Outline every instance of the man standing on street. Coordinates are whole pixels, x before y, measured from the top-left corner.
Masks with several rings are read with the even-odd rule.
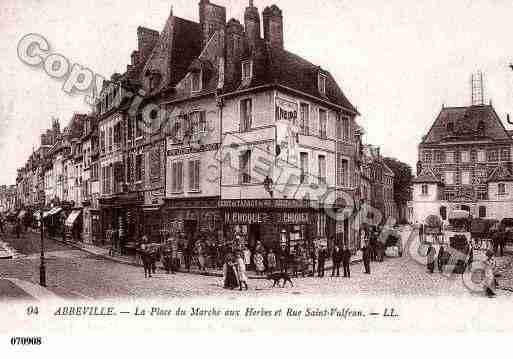
[[[323,247],[319,250],[318,257],[318,277],[324,277],[325,271],[325,262],[327,255],[326,249]]]
[[[371,274],[370,266],[371,258],[371,250],[367,241],[366,241],[363,248],[362,249],[362,257],[366,274]]]
[[[335,272],[337,277],[340,276],[340,267],[342,259],[342,253],[337,245],[334,248],[332,255],[332,259],[333,265],[331,277],[335,276]]]
[[[312,265],[312,272],[311,276],[313,277],[315,276],[316,268],[316,262],[317,258],[316,253],[316,247],[314,243],[311,247],[310,253],[310,257]]]
[[[429,244],[427,252],[427,266],[429,273],[433,274],[432,273],[434,272],[435,264],[435,259],[436,251],[431,242]]]
[[[346,244],[344,244],[342,252],[342,262],[344,274],[344,277],[350,278],[350,268],[351,252],[348,248]]]

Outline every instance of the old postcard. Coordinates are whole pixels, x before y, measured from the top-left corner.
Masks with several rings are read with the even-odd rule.
[[[0,347],[23,348],[43,347],[54,337],[73,335],[136,335],[142,340],[151,333],[307,333],[314,329],[318,333],[491,333],[513,331],[513,123],[509,114],[513,109],[513,47],[507,32],[513,10],[510,1],[412,1],[184,0],[127,1],[3,0],[0,5],[0,278]]]

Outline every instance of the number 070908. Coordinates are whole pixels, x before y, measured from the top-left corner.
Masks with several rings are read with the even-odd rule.
[[[18,345],[24,346],[35,345],[41,345],[42,343],[42,338],[40,337],[12,337],[11,340],[11,345],[15,346]]]

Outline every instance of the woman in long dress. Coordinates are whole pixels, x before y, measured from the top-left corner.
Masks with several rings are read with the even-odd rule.
[[[264,273],[265,269],[264,263],[264,259],[261,253],[260,252],[256,252],[254,256],[254,260],[257,274],[260,275],[261,275]]]
[[[229,255],[224,265],[223,271],[224,273],[224,288],[233,290],[234,289],[239,286],[238,273],[236,264],[230,256]]]
[[[245,262],[241,253],[239,252],[236,257],[236,261],[238,273],[238,277],[240,285],[240,290],[242,291],[244,284],[245,289],[248,290],[248,286],[247,283],[248,279],[246,273],[246,266]]]

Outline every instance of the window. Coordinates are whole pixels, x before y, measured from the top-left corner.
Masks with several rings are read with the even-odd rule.
[[[499,183],[498,186],[498,194],[501,195],[505,195],[506,193],[506,187],[504,183]]]
[[[484,206],[480,206],[479,209],[479,217],[482,218],[486,218],[487,212],[486,207]]]
[[[326,93],[326,75],[320,73],[318,77],[318,86],[319,92],[323,95],[327,94]]]
[[[348,117],[343,117],[342,120],[342,135],[344,140],[349,141],[350,139],[350,122]]]
[[[501,150],[501,161],[505,162],[509,162],[511,157],[511,153],[510,150],[511,149],[505,148]]]
[[[318,158],[318,168],[319,184],[325,184],[326,182],[326,157],[323,155],[319,155]]]
[[[191,73],[191,84],[192,92],[197,92],[202,90],[202,86],[201,71],[196,71]]]
[[[126,181],[127,183],[131,182],[132,178],[131,177],[132,159],[131,155],[128,155],[126,158],[126,165],[125,163],[126,171]]]
[[[240,128],[241,132],[244,132],[250,130],[252,125],[252,100],[250,99],[245,99],[240,101]]]
[[[337,162],[338,160],[337,177],[337,185],[340,186],[347,186],[349,181],[349,164],[348,160],[344,158],[340,155],[336,155],[338,156]]]
[[[342,138],[342,121],[340,115],[341,114],[337,114],[336,123],[336,138],[337,140],[341,140]]]
[[[135,164],[135,179],[137,182],[142,181],[143,175],[143,154],[138,154],[136,155]]]
[[[135,125],[136,129],[136,139],[141,138],[143,135],[143,127],[144,125],[142,113],[138,113],[136,117]]]
[[[445,159],[445,155],[443,151],[435,151],[435,163],[444,163]]]
[[[454,185],[455,183],[455,173],[450,171],[446,172],[445,173],[445,184],[448,185]]]
[[[469,171],[465,171],[460,175],[462,176],[461,180],[461,184],[464,185],[470,185],[470,173]]]
[[[253,63],[250,61],[244,61],[242,64],[242,78],[243,80],[247,80],[252,78]]]
[[[489,150],[487,153],[487,158],[488,162],[497,162],[499,160],[498,156],[498,151],[496,150]]]
[[[114,128],[110,127],[108,129],[108,136],[107,141],[108,147],[108,151],[112,151],[113,140],[114,138],[113,133],[113,129]]]
[[[116,123],[114,127],[114,131],[113,140],[114,146],[119,146],[121,142],[121,123],[119,122],[117,123]]]
[[[191,160],[193,161],[189,161],[188,165],[189,173],[189,191],[194,192],[196,192],[200,190],[200,161],[198,160]]]
[[[481,163],[487,162],[486,161],[486,154],[484,150],[478,150],[477,153],[477,161]]]
[[[446,163],[449,163],[450,164],[455,162],[455,159],[454,152],[447,152],[446,155]]]
[[[465,151],[461,152],[461,162],[464,163],[469,163],[470,161],[470,152],[468,151]]]
[[[194,111],[196,112],[192,112],[189,116],[189,123],[192,134],[193,141],[199,141],[201,137],[202,137],[206,130],[206,115],[205,111]]]
[[[249,150],[247,151],[246,151],[240,156],[239,161],[239,171],[240,177],[239,181],[243,184],[247,184],[251,182],[251,151]]]
[[[440,208],[440,217],[443,219],[441,220],[446,220],[447,218],[447,207],[443,206],[441,207]]]
[[[326,139],[327,137],[326,130],[327,132],[327,114],[326,110],[322,109],[319,109],[319,137],[323,139]]]
[[[300,154],[300,171],[301,169],[300,178],[300,183],[306,183],[306,177],[308,173],[308,153],[302,152]]]
[[[172,192],[175,193],[179,193],[183,192],[183,163],[181,162],[176,162],[172,163]]]
[[[310,112],[309,108],[309,104],[305,103],[301,103],[300,106],[300,131],[302,135],[309,135],[309,112]]]
[[[106,150],[106,145],[105,132],[103,129],[100,133],[100,145],[101,151],[103,154]]]
[[[447,122],[447,131],[450,132],[454,132],[454,124],[453,122],[449,122],[448,124]]]
[[[423,154],[423,161],[426,163],[431,163],[432,161],[432,152],[430,151],[424,151]]]

